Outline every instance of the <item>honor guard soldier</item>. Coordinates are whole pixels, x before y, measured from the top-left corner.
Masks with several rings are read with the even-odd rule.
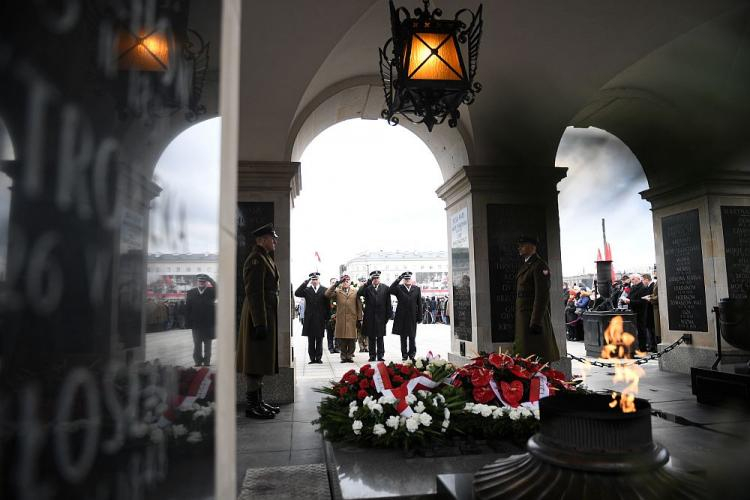
[[[373,271],[364,286],[360,287],[357,293],[364,300],[364,310],[362,328],[362,333],[367,337],[369,346],[369,361],[384,361],[384,337],[386,333],[386,324],[393,314],[389,288],[380,282],[381,271]]]
[[[395,295],[398,301],[392,331],[392,333],[401,336],[401,346],[402,360],[410,358],[413,362],[416,354],[416,348],[415,341],[417,324],[422,322],[421,310],[422,306],[421,293],[420,288],[412,283],[412,273],[408,271],[401,274],[391,285],[389,289],[390,294]],[[399,284],[403,280],[405,284]]]
[[[245,294],[241,313],[236,362],[237,372],[245,374],[247,378],[246,407],[245,413],[248,418],[270,419],[280,412],[280,408],[264,402],[262,392],[262,380],[264,375],[273,375],[278,373],[277,322],[279,287],[279,274],[273,258],[278,238],[271,222],[258,228],[253,233],[256,243],[243,265],[243,278]]]
[[[515,353],[525,357],[532,355],[537,355],[545,362],[557,361],[560,357],[552,326],[550,308],[550,272],[546,262],[537,253],[538,239],[528,236],[521,236],[518,241],[518,247],[519,255],[525,260],[518,270],[516,287],[517,293],[515,312],[515,336],[514,347]]]
[[[305,311],[302,336],[306,336],[308,340],[308,352],[310,359],[309,364],[322,364],[322,352],[326,323],[328,319],[329,311],[329,301],[325,296],[327,288],[320,285],[320,273],[314,272],[309,274],[308,279],[303,282],[297,289],[294,294],[297,297],[303,298],[305,302]]]

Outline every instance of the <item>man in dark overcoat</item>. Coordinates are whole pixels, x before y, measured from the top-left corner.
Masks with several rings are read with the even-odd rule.
[[[324,295],[327,289],[319,284],[320,273],[314,271],[297,289],[294,294],[297,297],[303,298],[305,302],[305,311],[302,335],[308,337],[308,352],[310,359],[309,364],[322,364],[322,350],[326,323],[328,319],[329,311],[329,301]]]
[[[519,239],[518,246],[519,254],[524,260],[517,273],[516,291],[517,295],[515,311],[515,336],[514,347],[515,353],[525,357],[533,354],[539,356],[543,362],[557,361],[560,357],[551,321],[550,304],[550,271],[546,263],[537,253],[538,242],[535,237],[523,236]]]
[[[421,291],[419,287],[413,284],[412,279],[413,274],[408,271],[401,274],[391,285],[389,289],[390,294],[395,295],[398,301],[392,330],[392,333],[401,336],[401,345],[402,361],[410,358],[413,362],[416,354],[416,346],[415,341],[417,324],[422,322],[421,312],[422,306]],[[405,284],[399,284],[403,280]]]
[[[364,299],[364,312],[362,328],[363,335],[368,338],[369,361],[384,361],[384,339],[387,321],[391,318],[393,313],[389,288],[380,282],[381,271],[373,271],[364,286],[360,287],[356,295]]]
[[[192,329],[192,333],[194,346],[193,357],[196,366],[209,366],[212,348],[212,341],[215,337],[215,309],[216,291],[215,282],[205,274],[198,274],[196,277],[198,286],[188,291],[186,295],[185,310],[187,326]],[[210,280],[211,287],[206,286]]]
[[[279,274],[274,261],[274,253],[278,236],[274,230],[273,225],[269,223],[253,231],[256,243],[243,265],[243,278],[245,293],[241,314],[237,349],[236,370],[247,377],[246,408],[245,413],[248,418],[271,419],[281,408],[265,403],[262,394],[262,380],[264,375],[278,374],[277,321],[279,286]]]

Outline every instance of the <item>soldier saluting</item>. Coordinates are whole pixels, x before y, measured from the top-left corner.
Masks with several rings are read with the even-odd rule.
[[[384,361],[384,337],[386,333],[386,324],[393,315],[389,288],[380,282],[381,271],[372,271],[365,285],[358,290],[357,295],[364,298],[364,314],[362,328],[363,335],[367,336],[369,348],[369,361]]]
[[[412,283],[412,273],[408,271],[401,274],[391,285],[389,289],[390,294],[395,295],[398,301],[392,329],[392,333],[401,336],[401,343],[402,361],[411,358],[413,362],[416,354],[415,336],[416,338],[416,325],[422,321],[421,312],[422,304],[420,288]],[[400,284],[401,280],[404,280],[404,284]]]
[[[305,312],[302,335],[308,338],[308,352],[310,359],[309,364],[322,364],[322,349],[326,323],[328,319],[329,311],[329,302],[325,295],[327,288],[320,285],[320,273],[314,271],[295,291],[294,296],[305,299]]]
[[[243,264],[243,278],[245,293],[241,314],[236,363],[237,372],[245,374],[247,378],[246,407],[245,414],[248,418],[270,419],[280,412],[280,408],[263,402],[262,381],[264,375],[278,374],[277,325],[278,297],[279,293],[279,275],[274,260],[274,253],[278,236],[274,230],[273,224],[269,223],[253,231],[257,243]]]
[[[525,357],[534,354],[539,356],[543,362],[557,361],[560,357],[553,330],[550,311],[550,272],[547,264],[537,253],[538,242],[536,238],[528,236],[521,236],[518,241],[518,247],[519,255],[525,260],[518,270],[516,287],[517,295],[515,311],[515,338],[514,347],[515,353]]]

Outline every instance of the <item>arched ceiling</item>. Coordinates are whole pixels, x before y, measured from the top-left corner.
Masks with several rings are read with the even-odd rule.
[[[473,140],[471,161],[476,164],[553,166],[560,137],[571,120],[608,82],[665,45],[745,3],[740,0],[663,0],[657,3],[650,0],[505,0],[484,2],[484,27],[477,78],[485,87],[471,107],[470,121],[464,127]],[[377,51],[389,36],[388,10],[386,1],[358,0],[343,2],[330,0],[269,2],[254,0],[243,4],[241,91],[240,158],[247,160],[288,160],[295,137],[290,137],[297,115],[306,111],[321,94],[343,82],[378,77]],[[442,0],[431,3],[450,15],[463,6],[475,9],[479,1]],[[703,52],[697,51],[691,64],[700,72]],[[422,4],[415,0],[396,2],[412,9]],[[637,89],[638,81],[629,84]]]

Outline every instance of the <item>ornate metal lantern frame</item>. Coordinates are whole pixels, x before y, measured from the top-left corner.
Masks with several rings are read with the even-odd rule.
[[[460,9],[451,20],[441,20],[442,10],[437,8],[430,12],[428,0],[423,0],[424,8],[415,8],[413,18],[405,7],[395,8],[394,3],[390,0],[390,9],[392,36],[379,51],[380,59],[380,72],[384,90],[386,107],[381,114],[392,126],[399,123],[398,113],[413,123],[424,123],[429,130],[448,119],[449,127],[456,127],[460,116],[458,108],[462,104],[471,105],[482,88],[481,83],[474,82],[483,23],[481,3],[475,13],[468,9]],[[448,78],[430,78],[418,73],[429,60],[441,66]],[[415,47],[427,56],[415,63],[412,53]],[[463,58],[462,44],[468,56],[468,72]]]

